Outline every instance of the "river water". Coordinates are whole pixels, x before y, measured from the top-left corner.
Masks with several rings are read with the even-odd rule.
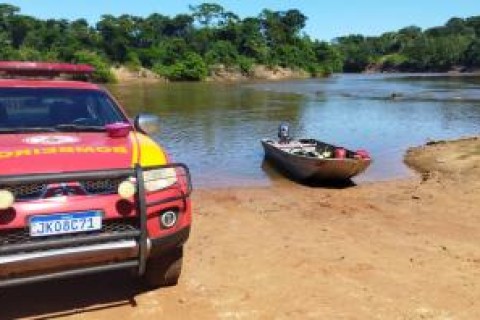
[[[279,82],[256,82],[229,84],[203,83],[135,84],[114,85],[109,88],[131,115],[141,112],[147,112],[159,115],[162,121],[162,131],[156,138],[167,150],[175,161],[184,162],[192,169],[195,186],[206,187],[220,187],[258,185],[269,185],[274,179],[285,179],[263,161],[263,150],[258,140],[267,137],[276,138],[278,124],[283,121],[289,122],[295,137],[311,137],[352,149],[367,149],[372,155],[374,162],[369,169],[354,181],[358,182],[383,180],[407,177],[413,173],[402,163],[403,156],[408,147],[423,144],[429,140],[447,139],[480,134],[480,77],[456,77],[441,75],[403,75],[338,75],[325,79],[300,80]]]

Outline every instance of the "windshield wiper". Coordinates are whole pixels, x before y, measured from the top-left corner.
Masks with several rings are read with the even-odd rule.
[[[106,130],[104,126],[87,125],[67,124],[59,124],[61,125],[57,125],[54,127],[56,131],[67,131],[80,132],[84,131],[91,132],[103,132]]]
[[[43,127],[19,127],[17,128],[0,128],[0,133],[21,133],[40,132],[52,132],[57,131],[53,128]]]

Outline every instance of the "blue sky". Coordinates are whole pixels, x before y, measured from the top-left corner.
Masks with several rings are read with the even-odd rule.
[[[55,0],[13,0],[7,2],[21,8],[21,13],[43,18],[65,18],[70,20],[83,17],[93,24],[104,14],[119,15],[125,13],[142,16],[146,16],[154,12],[169,15],[189,12],[188,5],[197,5],[204,2],[214,2],[243,17],[250,16],[256,16],[265,8],[273,10],[286,10],[294,8],[298,9],[308,16],[307,26],[304,31],[315,39],[330,40],[338,36],[350,34],[378,35],[387,31],[394,31],[406,26],[415,25],[425,28],[442,25],[451,17],[467,17],[480,14],[480,0],[398,0],[394,1],[382,0],[295,0],[234,0],[212,1],[178,0],[78,0],[74,1],[68,0],[61,1]]]

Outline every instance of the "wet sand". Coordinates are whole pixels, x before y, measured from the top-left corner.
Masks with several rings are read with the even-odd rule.
[[[142,290],[126,273],[106,274],[8,289],[0,292],[0,319],[21,318],[122,319],[480,319],[480,139],[467,139],[455,142],[439,143],[410,150],[406,157],[407,163],[421,172],[417,177],[405,180],[363,184],[343,189],[311,188],[283,180],[268,188],[238,188],[211,190],[198,190],[194,193],[195,219],[191,238],[187,244],[184,271],[178,286],[151,291]]]

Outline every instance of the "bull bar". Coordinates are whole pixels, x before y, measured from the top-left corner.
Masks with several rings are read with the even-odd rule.
[[[148,258],[149,244],[147,225],[147,208],[175,201],[188,199],[192,191],[192,183],[189,169],[184,163],[172,163],[164,165],[143,167],[137,164],[134,168],[126,168],[90,171],[82,171],[63,173],[55,173],[24,175],[8,175],[0,176],[0,185],[17,185],[33,183],[58,183],[74,181],[83,181],[95,179],[117,179],[131,177],[135,178],[137,187],[134,200],[134,204],[136,208],[139,230],[126,231],[116,234],[107,234],[91,236],[87,235],[81,235],[73,238],[51,239],[35,242],[0,246],[0,257],[17,252],[51,250],[69,247],[76,247],[118,241],[126,238],[135,238],[138,245],[137,253],[135,258],[127,261],[113,262],[103,265],[99,265],[77,268],[61,271],[57,271],[44,274],[10,278],[0,280],[0,288],[8,287],[47,280],[57,279],[100,272],[131,268],[136,268],[139,276],[144,275]],[[148,202],[147,201],[143,171],[165,169],[174,168],[178,176],[184,178],[184,186],[179,188],[179,195]],[[179,236],[173,237],[175,241],[185,241],[188,237],[189,228]],[[184,172],[181,176],[178,171]],[[171,235],[165,238],[172,238]]]

